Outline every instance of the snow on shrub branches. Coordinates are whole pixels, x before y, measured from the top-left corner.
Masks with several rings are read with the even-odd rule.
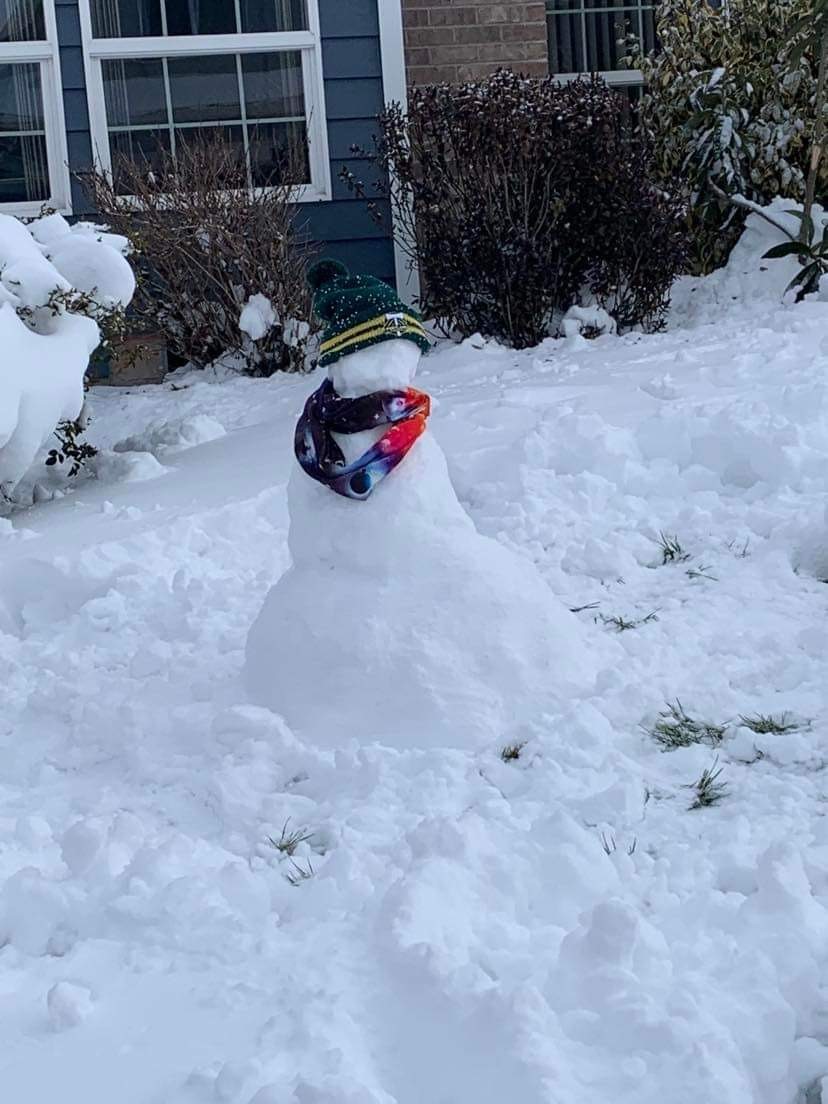
[[[91,354],[100,342],[98,318],[127,307],[135,288],[133,273],[124,255],[129,248],[126,240],[85,222],[72,227],[59,215],[52,213],[28,225],[9,215],[0,215],[0,463],[0,496],[8,497],[60,422],[76,420],[83,406],[83,379]]]

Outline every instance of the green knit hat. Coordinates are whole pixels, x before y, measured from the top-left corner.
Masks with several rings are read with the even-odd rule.
[[[413,341],[425,352],[429,350],[429,342],[419,314],[403,304],[389,285],[371,276],[350,274],[347,268],[335,260],[323,259],[314,264],[308,271],[307,280],[314,293],[314,311],[324,324],[319,361],[320,366],[329,365],[343,356],[383,341],[401,338]]]

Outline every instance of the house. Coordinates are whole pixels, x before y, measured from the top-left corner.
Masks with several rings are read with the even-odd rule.
[[[159,142],[170,148],[194,135],[220,131],[249,151],[252,179],[265,178],[279,150],[302,150],[305,173],[300,199],[309,234],[322,248],[359,270],[390,279],[404,271],[389,234],[339,177],[341,167],[352,164],[354,146],[370,149],[376,116],[386,102],[404,98],[407,82],[473,79],[508,64],[529,74],[615,68],[618,14],[631,17],[646,36],[651,34],[653,8],[640,0],[625,0],[626,7],[592,6],[593,0],[504,3],[487,0],[0,0],[0,211],[33,216],[46,204],[75,217],[93,214],[74,174],[97,162],[108,167],[117,153],[149,155]],[[610,79],[630,81],[630,74],[610,73]]]
[[[106,167],[119,152],[141,153],[219,129],[250,150],[253,176],[266,174],[273,151],[297,144],[306,148],[306,178],[300,197],[311,237],[355,269],[393,279],[396,265],[390,236],[338,177],[354,146],[369,147],[383,102],[405,96],[400,0],[0,0],[0,211],[24,216],[37,214],[44,203],[74,217],[93,213],[74,173],[89,168],[95,157]]]

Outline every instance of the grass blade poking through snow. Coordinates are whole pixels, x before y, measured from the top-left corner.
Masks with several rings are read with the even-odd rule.
[[[311,839],[313,835],[304,830],[288,831],[288,827],[290,820],[289,817],[283,826],[279,839],[268,837],[269,841],[273,847],[283,854],[292,858],[300,844]]]
[[[290,885],[296,887],[313,877],[315,872],[309,859],[307,862],[307,867],[303,867],[292,858],[291,862],[294,869],[288,872],[285,876]]]
[[[604,615],[599,615],[596,621],[599,620],[605,625],[614,627],[619,633],[637,628],[643,625],[658,621],[658,611],[653,611],[640,619],[629,619],[619,615],[609,617]]]
[[[692,580],[697,579],[706,579],[712,581],[718,581],[718,578],[710,574],[710,567],[705,565],[701,565],[696,568],[691,568],[686,571],[686,576]]]
[[[500,758],[506,763],[513,762],[519,759],[522,751],[525,746],[524,742],[507,745],[500,751]]]
[[[671,536],[666,534],[662,531],[659,535],[659,545],[662,555],[662,565],[666,565],[669,563],[680,563],[685,562],[690,559],[690,554],[685,551],[676,535]]]

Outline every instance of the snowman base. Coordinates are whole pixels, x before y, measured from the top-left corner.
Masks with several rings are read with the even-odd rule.
[[[579,623],[555,598],[532,564],[495,541],[479,534],[455,495],[441,450],[427,432],[401,465],[364,502],[342,499],[295,468],[288,485],[292,566],[272,588],[248,637],[244,679],[252,700],[282,715],[297,734],[316,744],[339,747],[352,739],[401,747],[473,747],[505,741],[523,723],[589,690],[594,680],[594,662],[584,645]]]

